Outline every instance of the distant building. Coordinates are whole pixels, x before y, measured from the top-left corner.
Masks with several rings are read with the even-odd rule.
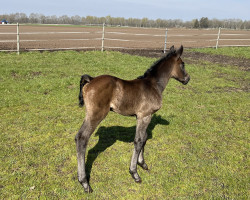
[[[8,24],[8,21],[4,19],[4,21],[3,19],[0,23],[3,24]]]

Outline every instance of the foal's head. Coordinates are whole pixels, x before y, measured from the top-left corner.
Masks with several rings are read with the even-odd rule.
[[[182,61],[181,56],[183,52],[183,47],[181,44],[181,47],[177,50],[174,49],[174,47],[173,45],[170,49],[170,51],[174,53],[173,60],[173,69],[171,75],[172,78],[174,78],[179,81],[183,84],[185,85],[189,82],[190,78],[190,77],[186,71],[185,68],[185,63]]]

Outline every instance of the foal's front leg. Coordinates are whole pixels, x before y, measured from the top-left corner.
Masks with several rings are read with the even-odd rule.
[[[141,118],[138,118],[137,120],[136,135],[134,141],[134,149],[131,161],[131,163],[129,171],[132,176],[136,182],[140,183],[141,181],[141,179],[137,172],[137,166],[138,160],[140,166],[145,166],[142,168],[147,168],[147,166],[144,161],[143,154],[143,148],[145,144],[147,139],[147,135],[146,130],[151,120],[151,116],[152,115]],[[139,158],[139,154],[141,154],[140,156],[140,160],[137,159]],[[144,164],[146,165],[143,165]]]
[[[137,164],[145,170],[148,170],[148,167],[146,163],[145,164],[144,155],[144,147],[146,143],[145,141],[145,144],[143,146],[139,155]]]

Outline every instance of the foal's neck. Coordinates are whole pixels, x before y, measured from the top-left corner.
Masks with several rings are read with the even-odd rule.
[[[166,86],[168,82],[171,77],[171,73],[173,69],[173,67],[172,62],[170,62],[164,61],[166,62],[162,62],[158,67],[157,73],[151,78],[155,79],[157,86],[158,89],[160,93],[162,93],[166,87]]]

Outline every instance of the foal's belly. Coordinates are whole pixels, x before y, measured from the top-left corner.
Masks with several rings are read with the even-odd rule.
[[[112,102],[111,102],[110,106],[110,110],[119,114],[126,116],[136,116],[136,110],[135,106],[131,103],[127,102],[127,103],[120,101],[122,102],[114,101]]]

